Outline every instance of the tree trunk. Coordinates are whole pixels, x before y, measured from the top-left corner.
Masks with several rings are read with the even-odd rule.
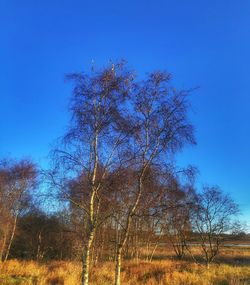
[[[82,280],[81,285],[88,285],[89,283],[89,274],[90,256],[90,251],[94,236],[94,231],[92,230],[86,242],[86,244],[84,250],[82,261]]]
[[[8,234],[4,233],[4,237],[0,253],[0,261],[1,263],[4,259],[4,253],[6,245],[7,235]]]
[[[139,182],[138,186],[139,190],[136,197],[134,204],[131,209],[127,217],[126,226],[124,230],[124,236],[120,244],[118,247],[116,259],[116,264],[115,281],[115,285],[120,285],[120,280],[121,260],[121,254],[125,244],[126,244],[128,238],[132,220],[132,218],[136,210],[140,200],[142,193],[142,181],[143,173],[145,172],[146,168],[144,168],[140,177],[139,178]]]
[[[158,246],[160,242],[162,234],[162,228],[161,228],[158,239],[157,240],[154,247],[150,257],[149,261],[152,262],[153,257]]]
[[[150,251],[151,243],[149,238],[148,237],[147,244],[147,248],[146,261],[148,261],[150,256]]]
[[[41,247],[42,237],[41,232],[40,230],[38,237],[38,244],[37,249],[36,260],[39,261],[41,257]]]
[[[95,138],[93,142],[94,152],[94,166],[92,175],[91,184],[92,189],[91,194],[89,208],[89,218],[88,225],[89,225],[86,243],[85,243],[83,256],[82,261],[82,280],[81,285],[88,285],[89,283],[89,278],[90,256],[90,252],[91,246],[93,242],[95,230],[95,222],[97,217],[95,217],[94,205],[96,197],[97,191],[97,189],[95,185],[96,183],[96,178],[98,163],[98,148],[97,150],[98,142],[98,134],[96,131],[95,136]]]
[[[115,278],[115,285],[119,285],[121,284],[120,281],[121,264],[121,256],[122,250],[121,246],[118,246],[118,248],[116,256],[116,263]]]
[[[136,261],[138,264],[139,260],[139,250],[138,235],[138,222],[136,219],[135,227],[136,225],[135,240],[135,255]]]
[[[154,246],[154,247],[150,256],[149,261],[152,262],[153,257],[158,245],[158,241]]]
[[[13,226],[12,231],[9,242],[6,252],[5,256],[4,261],[7,261],[9,254],[10,250],[14,237],[16,229],[18,215],[15,216],[15,217]]]

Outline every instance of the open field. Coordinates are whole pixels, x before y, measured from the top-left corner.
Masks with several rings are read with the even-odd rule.
[[[250,248],[224,248],[216,263],[211,265],[208,270],[205,265],[185,260],[179,261],[173,258],[170,254],[164,256],[161,249],[158,250],[156,258],[152,263],[140,260],[124,261],[122,272],[122,284],[131,285],[137,284],[154,285],[158,284],[167,285],[245,285],[250,284]],[[32,285],[74,285],[79,284],[81,268],[79,263],[75,262],[57,261],[53,261],[46,263],[37,263],[33,261],[23,261],[11,260],[1,265],[0,285]],[[110,262],[103,262],[92,268],[91,273],[91,284],[96,285],[106,285],[113,284],[114,276],[114,263]]]

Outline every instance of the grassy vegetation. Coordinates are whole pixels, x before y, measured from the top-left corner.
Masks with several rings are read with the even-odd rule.
[[[216,264],[212,264],[208,270],[205,265],[185,260],[180,261],[173,259],[170,255],[161,260],[154,260],[152,263],[143,261],[125,261],[122,270],[122,284],[131,285],[139,284],[152,285],[160,284],[165,285],[243,285],[250,284],[250,249],[233,249],[225,248],[222,253]],[[79,284],[81,270],[80,263],[74,262],[58,261],[54,261],[46,263],[37,263],[33,261],[25,261],[11,260],[0,265],[0,285],[16,284],[17,285],[75,285]],[[105,262],[99,264],[91,269],[91,284],[96,285],[106,285],[113,284],[114,276],[114,264],[111,262]],[[157,251],[160,255],[161,250]]]

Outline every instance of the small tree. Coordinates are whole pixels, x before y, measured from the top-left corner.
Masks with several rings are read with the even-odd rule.
[[[179,184],[177,181],[173,181],[172,187],[170,188],[168,192],[166,216],[166,222],[165,227],[168,238],[174,249],[177,258],[182,259],[184,256],[186,251],[190,251],[188,245],[188,239],[192,231],[191,220],[191,211],[193,203],[194,194],[193,189],[188,187],[187,189]]]
[[[0,260],[5,262],[8,258],[12,244],[16,231],[18,219],[20,215],[27,207],[27,203],[31,198],[30,191],[34,189],[37,183],[37,170],[35,165],[31,161],[27,160],[16,161],[8,160],[4,160],[0,162],[0,232],[0,239],[2,239],[1,243],[0,254]]]
[[[216,186],[215,187],[211,187],[205,186],[202,192],[198,195],[198,199],[196,207],[194,209],[194,214],[193,218],[194,228],[198,233],[200,245],[204,254],[204,258],[208,268],[210,264],[218,254],[221,246],[223,242],[223,234],[227,233],[231,230],[233,230],[234,225],[233,218],[237,215],[239,211],[238,206],[232,199],[229,195],[224,194],[220,188]]]

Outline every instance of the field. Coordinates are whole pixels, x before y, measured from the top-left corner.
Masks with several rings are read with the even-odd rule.
[[[131,285],[139,284],[152,285],[160,284],[165,285],[241,285],[250,284],[250,248],[241,248],[232,247],[228,248],[224,248],[216,263],[212,264],[208,270],[204,264],[192,262],[191,260],[185,260],[177,261],[170,253],[167,255],[163,255],[163,250],[159,249],[155,258],[151,263],[142,260],[124,261],[122,271],[122,284]],[[37,263],[33,261],[26,261],[10,260],[0,265],[0,285],[64,285],[75,285],[79,284],[80,278],[80,263],[63,261],[53,261],[46,263]],[[103,262],[92,268],[91,273],[91,284],[96,285],[106,285],[113,284],[114,276],[114,263],[110,262]]]

